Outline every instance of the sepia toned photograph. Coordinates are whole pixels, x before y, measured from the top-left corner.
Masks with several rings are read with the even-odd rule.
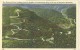
[[[76,48],[76,4],[3,4],[2,7],[2,48]]]

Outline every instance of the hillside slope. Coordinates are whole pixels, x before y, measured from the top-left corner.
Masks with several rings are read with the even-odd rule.
[[[35,9],[35,11],[29,10],[31,9],[26,9],[18,7],[3,7],[3,34],[2,32],[3,36],[3,48],[12,48],[10,47],[17,48],[22,47],[22,48],[26,47],[24,48],[71,48],[75,47],[75,40],[76,42],[75,37],[75,27],[73,27],[71,26],[71,22],[67,19],[62,16],[62,14],[54,10],[42,9]],[[25,46],[22,46],[23,45]]]

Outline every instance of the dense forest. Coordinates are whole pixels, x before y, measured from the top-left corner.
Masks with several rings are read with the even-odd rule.
[[[2,35],[2,43],[3,43],[2,47],[5,48],[75,48],[76,46],[76,20],[75,22],[76,18],[76,7],[74,6],[66,9],[65,13],[62,13],[52,9],[38,8],[34,8],[30,9],[18,7],[3,6],[3,13],[2,11],[3,15],[2,13],[3,18],[2,23],[3,27],[1,28],[3,28]],[[65,15],[67,16],[64,16]]]

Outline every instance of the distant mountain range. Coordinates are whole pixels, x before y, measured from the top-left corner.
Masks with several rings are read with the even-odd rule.
[[[3,4],[3,6],[13,6],[25,8],[31,9],[29,8],[42,8],[49,9],[53,9],[57,11],[61,12],[62,9],[67,8],[74,6],[76,5],[74,4]]]

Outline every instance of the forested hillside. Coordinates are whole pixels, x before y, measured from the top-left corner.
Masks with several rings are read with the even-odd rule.
[[[70,11],[74,11],[75,13],[76,9],[72,8],[68,8],[66,12],[67,18],[66,17],[62,15],[63,14],[57,11],[52,9],[38,8],[29,9],[18,7],[11,7],[7,6],[9,7],[4,6],[3,9],[3,19],[2,23],[3,27],[2,26],[3,30],[2,34],[3,38],[3,48],[75,48],[76,44],[76,26],[73,20],[75,20],[72,17],[72,16],[77,17],[73,15],[77,15],[76,14],[71,12],[72,13],[67,13]]]

